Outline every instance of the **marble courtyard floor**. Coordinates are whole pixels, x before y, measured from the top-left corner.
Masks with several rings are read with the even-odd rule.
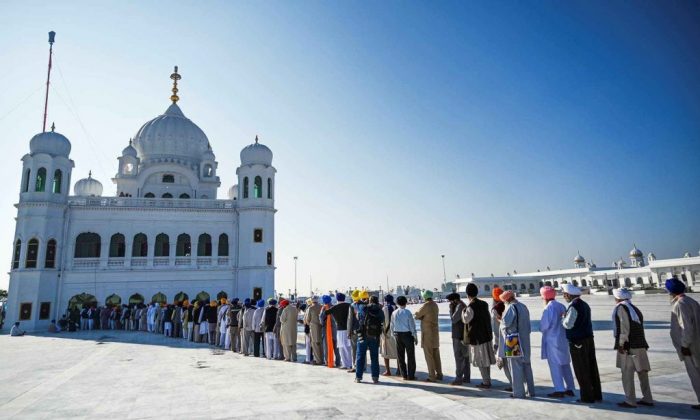
[[[533,366],[538,397],[530,400],[514,400],[503,390],[505,377],[493,367],[494,389],[482,392],[473,386],[479,382],[478,370],[472,369],[472,385],[457,387],[447,386],[454,369],[449,331],[441,333],[441,350],[445,380],[443,384],[408,382],[382,377],[376,386],[366,374],[364,384],[353,384],[353,376],[341,370],[246,357],[200,345],[140,332],[102,331],[30,335],[18,338],[0,335],[0,418],[159,418],[179,416],[189,418],[276,417],[288,419],[303,418],[448,418],[658,418],[700,418],[700,412],[689,408],[696,401],[688,378],[669,340],[669,303],[666,295],[636,297],[634,301],[644,311],[652,368],[650,375],[656,407],[621,410],[615,404],[623,399],[619,370],[615,368],[615,354],[612,350],[612,335],[609,329],[612,299],[604,296],[585,297],[594,310],[597,352],[605,402],[591,406],[574,404],[575,398],[552,400],[545,397],[551,386],[546,362],[539,359],[540,333],[533,333]],[[541,315],[541,302],[535,298],[522,298],[530,309],[533,322]],[[425,362],[419,348],[417,354],[419,378],[425,378]],[[302,361],[304,348],[300,344],[299,351]],[[446,315],[446,305],[441,305],[442,312]]]

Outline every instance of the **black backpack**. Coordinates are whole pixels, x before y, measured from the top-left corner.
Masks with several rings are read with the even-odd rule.
[[[374,309],[369,306],[365,308],[365,312],[363,322],[363,331],[365,336],[377,338],[381,336],[383,323],[381,319],[373,313],[370,309]]]

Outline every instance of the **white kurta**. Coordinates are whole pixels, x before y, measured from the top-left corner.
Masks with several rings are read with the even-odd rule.
[[[561,322],[562,316],[566,311],[566,307],[555,300],[548,302],[543,312],[540,324],[540,330],[542,333],[541,358],[550,360],[554,363],[560,365],[568,365],[570,362],[570,353],[565,331]]]

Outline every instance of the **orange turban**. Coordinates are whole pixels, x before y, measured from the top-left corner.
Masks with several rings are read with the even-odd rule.
[[[492,292],[492,296],[495,301],[500,301],[500,296],[503,292],[503,290],[501,288],[497,287],[495,287]]]

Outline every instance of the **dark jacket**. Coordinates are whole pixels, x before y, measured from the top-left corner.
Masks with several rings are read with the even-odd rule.
[[[350,308],[350,304],[346,302],[340,302],[328,310],[326,312],[327,315],[332,315],[334,319],[337,326],[337,330],[342,331],[347,330],[347,325],[348,315]]]
[[[477,345],[489,342],[491,342],[493,338],[493,334],[491,326],[491,319],[488,304],[484,301],[476,298],[467,305],[474,311],[474,316],[470,322],[465,326],[466,334],[466,341],[471,345]]]
[[[264,325],[264,332],[274,332],[274,328],[276,323],[278,308],[273,306],[268,306],[265,310],[263,319]]]
[[[571,342],[576,342],[584,339],[593,337],[593,330],[591,318],[591,311],[589,305],[580,298],[576,298],[570,305],[567,312],[573,308],[576,310],[577,316],[573,327],[566,330],[566,337]]]

